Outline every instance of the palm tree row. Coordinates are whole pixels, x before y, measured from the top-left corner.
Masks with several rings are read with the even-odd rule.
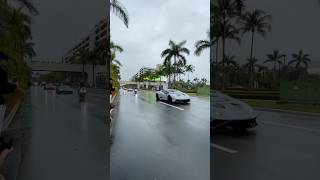
[[[216,47],[216,59],[215,64],[219,63],[218,55],[219,47],[219,42],[222,41],[222,56],[221,65],[222,83],[221,88],[224,89],[225,87],[225,64],[227,60],[226,51],[226,43],[231,40],[236,41],[239,45],[241,42],[241,36],[247,33],[251,33],[251,42],[249,58],[251,62],[250,64],[255,61],[254,52],[254,39],[256,34],[258,35],[265,36],[267,32],[271,31],[271,26],[269,22],[271,20],[271,16],[267,14],[263,11],[258,9],[255,9],[251,11],[245,11],[245,4],[243,0],[217,0],[212,2],[211,6],[213,13],[211,20],[211,30],[210,37],[211,41],[210,46],[215,45]],[[251,68],[250,86],[253,86],[253,69],[251,65],[250,70]]]
[[[133,76],[132,79],[133,81],[137,81],[141,82],[142,81],[154,81],[158,80],[160,81],[164,80],[161,78],[166,76],[169,80],[169,74],[173,73],[173,72],[168,64],[158,64],[154,70],[146,71],[145,73]],[[193,73],[195,69],[196,68],[192,65],[190,64],[182,65],[184,64],[179,64],[175,67],[176,69],[176,76],[186,75],[184,74],[187,73],[188,73],[188,83],[190,80],[190,73]],[[181,79],[182,78],[179,78],[179,82]]]
[[[230,81],[227,81],[232,84],[236,81],[233,80],[238,76],[243,75],[250,78],[249,81],[246,79],[242,79],[239,83],[243,85],[252,85],[252,80],[253,82],[262,81],[272,83],[279,81],[280,78],[287,79],[292,79],[293,77],[292,73],[296,74],[294,79],[300,78],[306,73],[310,62],[311,62],[309,54],[304,54],[303,50],[299,50],[299,52],[291,54],[291,59],[286,64],[285,59],[286,55],[281,53],[279,50],[273,50],[273,53],[267,54],[265,60],[261,61],[260,64],[258,58],[248,58],[246,63],[240,66],[235,60],[235,56],[226,56],[225,62],[226,66],[225,71],[226,78]],[[222,70],[222,61],[217,64],[213,65],[217,71],[215,73],[216,77]],[[267,64],[271,64],[271,68],[265,65]],[[221,82],[222,85],[222,79]]]
[[[116,63],[120,61],[115,60],[115,53],[112,52],[112,48],[114,48],[110,42],[111,42],[110,33],[110,17],[108,12],[107,21],[108,25],[107,34],[108,35],[107,38],[106,48],[107,50],[105,55],[107,59],[110,59],[110,61],[107,61],[106,64],[106,68],[111,70],[110,76],[107,75],[107,89],[111,89],[110,86],[109,80],[112,79],[114,80],[112,81],[119,85],[120,75],[120,66],[119,62],[118,64]],[[108,9],[114,13],[115,15],[119,17],[127,28],[128,28],[129,24],[129,18],[128,13],[125,7],[117,0],[111,0],[109,1],[108,2]]]

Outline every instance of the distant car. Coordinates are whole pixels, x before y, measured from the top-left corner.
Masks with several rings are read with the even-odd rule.
[[[127,91],[129,91],[129,92],[134,90],[132,88],[128,88]]]
[[[256,121],[257,115],[253,109],[252,107],[251,107],[246,103],[239,100],[226,95],[218,91],[214,91],[212,94],[211,99],[212,99],[211,104],[211,113],[212,115],[210,123],[210,127],[214,129],[228,128],[239,129],[245,129],[252,128],[258,125]]]
[[[41,82],[40,86],[41,85],[43,88],[46,84],[46,82]]]
[[[73,90],[70,86],[62,85],[63,86],[59,86],[56,90],[56,93],[59,94],[73,94]]]
[[[54,85],[52,84],[46,84],[44,87],[45,90],[55,90],[56,89]]]
[[[170,103],[189,103],[190,101],[190,96],[180,91],[173,89],[166,89],[168,90],[164,90],[156,91],[156,99],[157,101],[164,100],[169,102]]]

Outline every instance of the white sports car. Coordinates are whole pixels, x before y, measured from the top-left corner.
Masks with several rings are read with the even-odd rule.
[[[180,91],[173,89],[166,89],[168,90],[164,90],[156,91],[156,97],[157,101],[162,100],[168,101],[170,103],[186,103],[190,102],[190,97],[186,94]]]
[[[254,111],[248,104],[221,93],[222,92],[214,91],[211,96],[212,100],[211,101],[211,116],[210,127],[214,129],[222,128],[226,128],[230,127],[236,129],[243,129],[252,128],[258,125],[256,121],[257,115]]]

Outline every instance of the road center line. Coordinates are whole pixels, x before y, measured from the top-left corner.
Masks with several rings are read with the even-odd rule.
[[[292,125],[285,124],[281,123],[268,122],[264,121],[258,121],[264,124],[276,126],[286,127],[287,128],[291,128],[303,130],[307,131],[320,133],[320,130],[309,128],[303,127]]]
[[[228,148],[222,146],[212,143],[211,142],[210,146],[216,149],[226,152],[231,154],[235,154],[239,152],[238,151]]]
[[[165,103],[160,101],[160,103],[166,105],[180,110],[183,111],[184,109],[174,106],[170,104]]]

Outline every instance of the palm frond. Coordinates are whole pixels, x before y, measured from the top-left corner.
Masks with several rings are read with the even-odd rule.
[[[128,13],[124,6],[121,5],[119,1],[115,0],[110,0],[110,6],[112,10],[123,22],[128,29],[129,23],[129,18]]]

